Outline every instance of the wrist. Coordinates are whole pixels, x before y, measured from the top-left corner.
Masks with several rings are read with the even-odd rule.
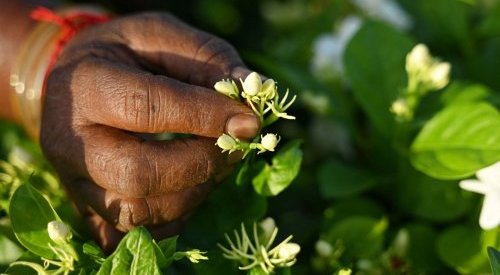
[[[9,83],[11,87],[10,100],[14,115],[23,125],[28,134],[34,138],[38,139],[41,121],[41,116],[46,80],[60,52],[69,40],[80,31],[89,26],[107,20],[108,16],[102,11],[94,8],[82,7],[75,7],[63,10],[57,13],[45,8],[40,7],[32,11],[31,17],[38,21],[24,41],[12,67],[9,79]]]

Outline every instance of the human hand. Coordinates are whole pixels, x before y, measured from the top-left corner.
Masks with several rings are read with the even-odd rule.
[[[42,120],[41,143],[44,153],[54,166],[61,180],[103,247],[109,248],[115,245],[123,232],[140,225],[148,226],[154,235],[174,234],[178,229],[179,221],[206,197],[209,192],[227,173],[236,160],[231,160],[214,145],[217,138],[225,131],[239,138],[252,138],[257,132],[260,124],[251,109],[214,91],[212,87],[215,82],[228,77],[237,79],[249,73],[234,49],[223,40],[195,29],[164,13],[145,13],[121,18],[88,29],[79,34],[65,47],[48,79]],[[164,133],[193,133],[193,137],[163,142],[142,140],[137,133]]]

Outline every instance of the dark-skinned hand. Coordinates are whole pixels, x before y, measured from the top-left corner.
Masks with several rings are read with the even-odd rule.
[[[96,238],[105,249],[113,248],[126,230],[143,225],[148,227],[157,238],[176,233],[185,216],[203,201],[216,184],[224,177],[237,159],[221,153],[215,142],[224,131],[240,138],[251,138],[257,133],[259,125],[250,108],[213,91],[214,83],[224,78],[236,79],[246,76],[249,72],[232,46],[218,38],[188,26],[167,13],[145,13],[119,18],[90,28],[80,33],[65,47],[48,79],[42,119],[41,144],[44,152],[54,166],[69,194],[88,223]],[[141,134],[165,133],[191,133],[192,137],[161,142],[144,139]]]

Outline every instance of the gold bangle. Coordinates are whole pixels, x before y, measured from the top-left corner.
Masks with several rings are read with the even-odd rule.
[[[52,55],[57,47],[63,30],[62,26],[49,22],[38,22],[28,37],[23,44],[17,57],[17,60],[11,71],[10,80],[11,91],[10,96],[11,105],[15,113],[20,119],[27,133],[38,142],[40,132],[42,108],[45,83],[51,60]],[[66,14],[77,12],[81,12],[89,14],[102,15],[107,14],[101,9],[96,7],[82,6],[63,10],[59,13],[62,17]]]
[[[36,140],[38,140],[41,121],[41,105],[44,80],[49,64],[50,55],[56,44],[60,29],[57,25],[41,22],[35,28],[27,39],[20,51],[16,65],[13,67],[10,79],[12,90],[10,99],[15,112],[20,119],[27,133]]]

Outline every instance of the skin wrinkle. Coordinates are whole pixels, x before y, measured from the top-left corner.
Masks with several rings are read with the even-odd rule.
[[[210,81],[223,77],[233,64],[243,65],[233,48],[224,41],[192,28],[169,16],[156,13],[129,16],[98,25],[78,34],[65,48],[49,79],[44,109],[50,109],[43,117],[42,142],[43,151],[51,160],[59,174],[65,174],[61,181],[71,192],[84,214],[96,212],[108,222],[97,225],[98,219],[91,221],[94,231],[107,227],[99,236],[114,229],[124,230],[138,224],[149,226],[179,219],[203,201],[212,187],[213,178],[227,166],[226,157],[214,144],[216,138],[224,131],[228,118],[238,113],[253,113],[249,108],[214,92]],[[166,142],[142,141],[132,133],[148,133],[152,132],[181,132],[213,138],[198,137]],[[156,76],[151,72],[168,72]],[[189,82],[186,77],[189,73],[193,74]],[[107,241],[101,238],[101,244]]]

